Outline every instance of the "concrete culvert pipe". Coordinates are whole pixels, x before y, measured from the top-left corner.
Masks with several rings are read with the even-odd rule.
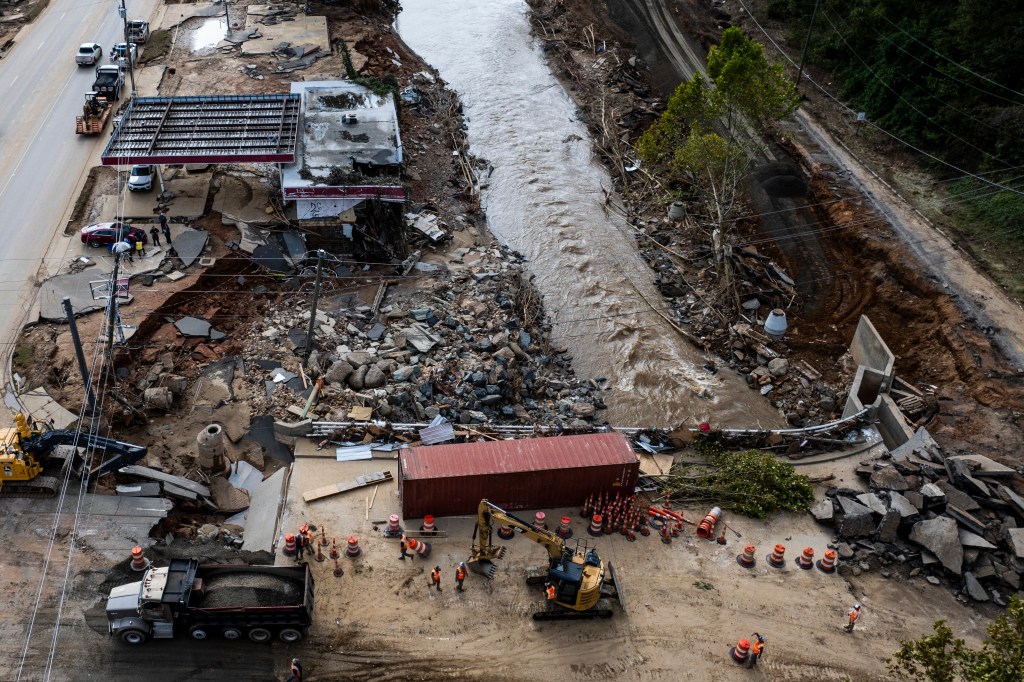
[[[197,436],[197,444],[199,464],[203,470],[211,472],[221,472],[224,468],[224,459],[225,449],[223,441],[223,428],[218,424],[211,424],[204,428]]]

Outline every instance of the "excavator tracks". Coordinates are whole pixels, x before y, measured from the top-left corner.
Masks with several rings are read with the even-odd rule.
[[[61,489],[61,480],[48,476],[38,476],[30,481],[4,481],[0,491],[0,498],[44,498],[55,497]]]

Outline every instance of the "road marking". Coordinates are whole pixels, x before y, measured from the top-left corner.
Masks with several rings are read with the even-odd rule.
[[[20,73],[19,75],[15,75],[11,82],[11,86],[13,86],[16,81],[18,80]]]

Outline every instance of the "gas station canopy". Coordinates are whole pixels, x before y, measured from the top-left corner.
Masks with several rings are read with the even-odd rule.
[[[101,156],[101,163],[107,167],[137,164],[192,164],[270,162],[291,163],[295,162],[301,101],[300,94],[272,94],[175,97],[136,97],[131,100]]]

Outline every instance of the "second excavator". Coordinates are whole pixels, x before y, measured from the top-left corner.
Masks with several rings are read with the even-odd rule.
[[[545,607],[533,613],[534,620],[562,620],[586,618],[608,618],[614,614],[612,599],[617,599],[621,608],[625,608],[624,599],[615,570],[610,562],[603,562],[595,549],[578,540],[573,548],[557,534],[534,526],[484,499],[479,504],[472,553],[468,562],[469,569],[490,579],[496,573],[494,562],[505,555],[505,547],[492,544],[492,526],[495,522],[543,546],[548,551],[549,561],[546,570],[527,573],[527,584],[550,584],[554,589],[554,598],[546,600]]]

